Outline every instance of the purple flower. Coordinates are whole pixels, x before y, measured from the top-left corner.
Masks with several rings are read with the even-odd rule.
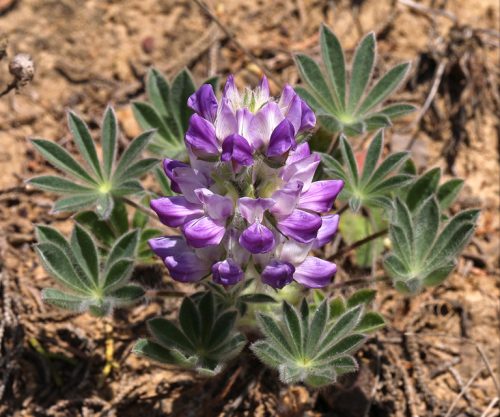
[[[331,281],[336,272],[337,268],[335,264],[315,257],[308,256],[301,264],[297,266],[293,278],[294,280],[303,285],[310,288],[321,288],[327,286]]]
[[[188,131],[186,132],[185,141],[195,155],[201,158],[210,158],[218,156],[219,152],[219,144],[216,135],[215,127],[208,121],[197,114],[193,114],[190,119]]]
[[[214,283],[215,282],[222,285],[233,285],[241,281],[244,277],[244,273],[240,266],[235,262],[231,259],[227,259],[224,261],[220,261],[214,264],[211,269]]]
[[[307,191],[301,194],[298,204],[300,208],[306,209],[321,213],[330,211],[337,196],[343,188],[344,184],[343,180],[327,180],[323,181],[317,181],[312,183]]]
[[[332,240],[338,229],[340,215],[336,214],[334,215],[328,215],[322,217],[322,225],[318,231],[316,239],[313,243],[313,248],[319,248],[323,246]]]
[[[239,239],[241,246],[253,254],[263,253],[267,253],[273,248],[275,244],[275,240],[272,231],[262,224],[257,220],[251,225],[246,229],[244,230]]]
[[[311,245],[302,244],[291,241],[286,241],[278,246],[273,257],[261,264],[261,280],[265,283],[275,288],[280,288],[293,280],[309,288],[320,288],[329,284],[336,272],[336,265],[330,262],[314,257],[308,256]]]
[[[217,114],[218,104],[217,99],[214,93],[213,88],[210,84],[203,84],[188,100],[188,106],[205,119],[212,122],[215,120]]]
[[[272,199],[264,198],[253,199],[246,197],[238,199],[238,207],[242,217],[251,225],[244,230],[239,239],[239,244],[253,254],[269,252],[275,245],[275,240],[273,232],[269,228],[262,224],[264,217],[264,212],[266,211],[274,205],[274,201]]]
[[[279,105],[284,115],[289,119],[297,133],[312,129],[315,126],[316,120],[314,113],[309,107],[295,92],[291,86],[287,85],[284,89],[280,98]]]
[[[339,216],[328,214],[343,186],[340,180],[312,181],[321,158],[311,151],[307,143],[297,143],[304,132],[313,128],[316,120],[312,111],[290,86],[285,87],[280,98],[275,100],[270,95],[268,81],[264,76],[256,89],[238,92],[234,78],[229,76],[222,97],[218,100],[211,85],[204,85],[189,98],[188,104],[195,112],[190,119],[185,141],[189,163],[167,159],[164,163],[164,170],[171,183],[172,190],[181,195],[159,198],[151,201],[151,206],[163,223],[170,227],[178,227],[184,236],[151,239],[149,243],[153,251],[163,260],[173,279],[185,282],[194,282],[211,274],[214,282],[224,285],[233,285],[245,278],[245,271],[260,271],[263,283],[280,289],[294,280],[307,287],[318,288],[328,285],[336,271],[336,265],[309,255],[311,249],[320,247],[332,240],[338,228]]]
[[[261,274],[261,278],[262,282],[274,288],[280,289],[292,282],[294,273],[296,268],[290,263],[276,260],[272,260],[264,269]]]
[[[184,239],[178,235],[174,237],[165,237],[150,239],[148,242],[153,252],[163,260],[170,273],[171,277],[176,280],[182,282],[194,282],[198,281],[210,273],[210,267],[211,263],[209,260],[199,257],[193,249],[189,248]]]
[[[151,201],[151,207],[158,215],[162,222],[171,227],[181,227],[188,243],[192,246],[198,248],[212,245],[216,245],[220,243],[226,231],[225,225],[227,218],[233,213],[233,203],[230,198],[218,195],[205,188],[193,190],[198,203],[190,203],[186,198],[179,196],[159,198]]]
[[[321,218],[318,214],[311,213],[300,209],[294,209],[290,215],[278,221],[278,229],[287,236],[301,243],[309,243],[316,239],[318,230],[320,229],[322,223]]]
[[[224,141],[222,145],[222,151],[221,160],[225,162],[231,161],[234,170],[238,171],[240,166],[250,166],[253,164],[252,149],[249,143],[241,135],[237,134],[230,134]]]

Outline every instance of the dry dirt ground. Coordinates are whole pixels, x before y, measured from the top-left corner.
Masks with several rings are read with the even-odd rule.
[[[8,53],[26,52],[32,55],[36,64],[36,80],[19,93],[0,97],[0,416],[278,416],[379,416],[499,416],[499,174],[499,5],[497,0],[425,0],[415,3],[408,0],[276,0],[272,1],[212,0],[206,4],[240,44],[235,43],[193,0],[0,0],[0,31],[9,37]],[[321,21],[331,25],[350,53],[362,34],[373,29],[379,38],[379,68],[407,59],[414,62],[411,76],[398,96],[421,106],[429,98],[427,108],[393,127],[389,136],[392,149],[400,149],[413,137],[413,152],[421,170],[440,165],[448,175],[462,176],[468,182],[454,208],[479,207],[483,210],[476,236],[461,259],[456,273],[443,285],[408,300],[382,284],[375,302],[390,323],[360,351],[361,372],[328,389],[316,393],[301,386],[287,387],[277,383],[274,373],[261,367],[248,352],[216,379],[201,380],[188,373],[162,368],[130,355],[131,344],[145,332],[145,318],[175,313],[177,302],[152,289],[148,303],[116,314],[114,332],[118,365],[106,382],[98,380],[104,361],[103,326],[90,317],[67,314],[42,304],[39,291],[51,282],[32,251],[34,223],[50,223],[66,232],[70,227],[69,215],[49,215],[53,196],[24,188],[22,179],[51,170],[34,152],[26,138],[45,137],[70,147],[64,112],[69,107],[83,115],[96,134],[107,102],[116,106],[125,142],[139,132],[128,103],[144,94],[143,75],[152,64],[170,76],[183,67],[189,67],[199,81],[212,74],[236,73],[239,85],[256,83],[263,63],[274,80],[272,87],[276,93],[282,84],[299,81],[290,53],[300,51],[317,56],[318,30]],[[6,59],[0,61],[0,91],[10,82]],[[241,45],[259,59],[248,58]],[[336,278],[346,279],[345,271]],[[429,94],[436,85],[436,96]]]

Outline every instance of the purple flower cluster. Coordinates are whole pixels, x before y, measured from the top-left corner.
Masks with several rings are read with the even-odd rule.
[[[270,97],[267,79],[263,78],[255,90],[247,90],[242,94],[236,89],[233,77],[228,77],[222,98],[218,101],[211,86],[205,84],[189,98],[188,104],[194,111],[185,138],[190,164],[168,159],[164,161],[164,169],[171,182],[171,189],[181,195],[159,198],[152,201],[151,206],[165,225],[181,228],[182,236],[156,238],[148,241],[154,252],[163,259],[173,279],[184,282],[195,282],[211,274],[215,282],[225,285],[235,284],[246,277],[259,277],[264,283],[280,289],[294,280],[308,287],[317,288],[328,285],[336,271],[336,265],[308,254],[311,250],[322,246],[331,240],[338,228],[339,216],[328,214],[343,185],[342,180],[312,181],[320,160],[319,154],[311,153],[307,143],[298,144],[296,140],[316,125],[314,113],[289,85],[285,87],[278,102]]]

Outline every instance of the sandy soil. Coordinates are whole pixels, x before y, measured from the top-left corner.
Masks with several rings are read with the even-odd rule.
[[[36,64],[36,80],[20,92],[0,99],[0,416],[274,416],[473,416],[498,417],[498,396],[500,337],[499,209],[500,205],[498,49],[500,12],[497,0],[448,0],[419,2],[379,0],[334,1],[300,0],[253,1],[231,0],[206,2],[220,20],[269,70],[276,94],[282,85],[299,81],[290,53],[300,51],[317,56],[318,27],[322,21],[330,25],[350,52],[362,34],[372,29],[378,34],[380,70],[400,60],[413,60],[412,75],[398,96],[421,106],[428,97],[438,65],[445,65],[438,91],[427,110],[395,125],[389,136],[392,149],[399,149],[415,136],[414,156],[421,170],[441,165],[448,176],[458,175],[468,182],[454,208],[482,207],[480,225],[455,274],[444,285],[408,300],[381,284],[376,303],[390,324],[360,351],[361,371],[331,388],[316,393],[301,386],[284,387],[248,353],[213,380],[202,380],[188,373],[162,368],[129,354],[135,340],[146,333],[144,322],[149,317],[174,314],[178,302],[152,291],[149,303],[116,313],[114,335],[119,366],[104,384],[98,384],[103,362],[103,327],[90,317],[67,314],[42,304],[39,291],[51,281],[33,253],[33,223],[50,223],[66,232],[72,226],[68,215],[49,215],[53,196],[24,188],[23,179],[52,169],[36,155],[26,138],[43,136],[71,148],[64,111],[71,108],[83,115],[96,134],[107,102],[116,107],[125,142],[139,132],[128,103],[144,94],[143,76],[151,64],[170,76],[187,65],[199,81],[210,75],[236,73],[238,85],[255,84],[262,71],[192,0],[114,0],[0,0],[0,32],[9,35],[8,53],[26,52],[32,55]],[[0,91],[10,80],[6,59],[0,62]]]

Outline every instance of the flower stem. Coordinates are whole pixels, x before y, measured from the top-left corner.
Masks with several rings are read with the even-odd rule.
[[[385,228],[364,238],[353,243],[343,248],[327,259],[332,260],[338,258],[343,255],[350,252],[355,249],[371,241],[383,236],[389,231]]]

